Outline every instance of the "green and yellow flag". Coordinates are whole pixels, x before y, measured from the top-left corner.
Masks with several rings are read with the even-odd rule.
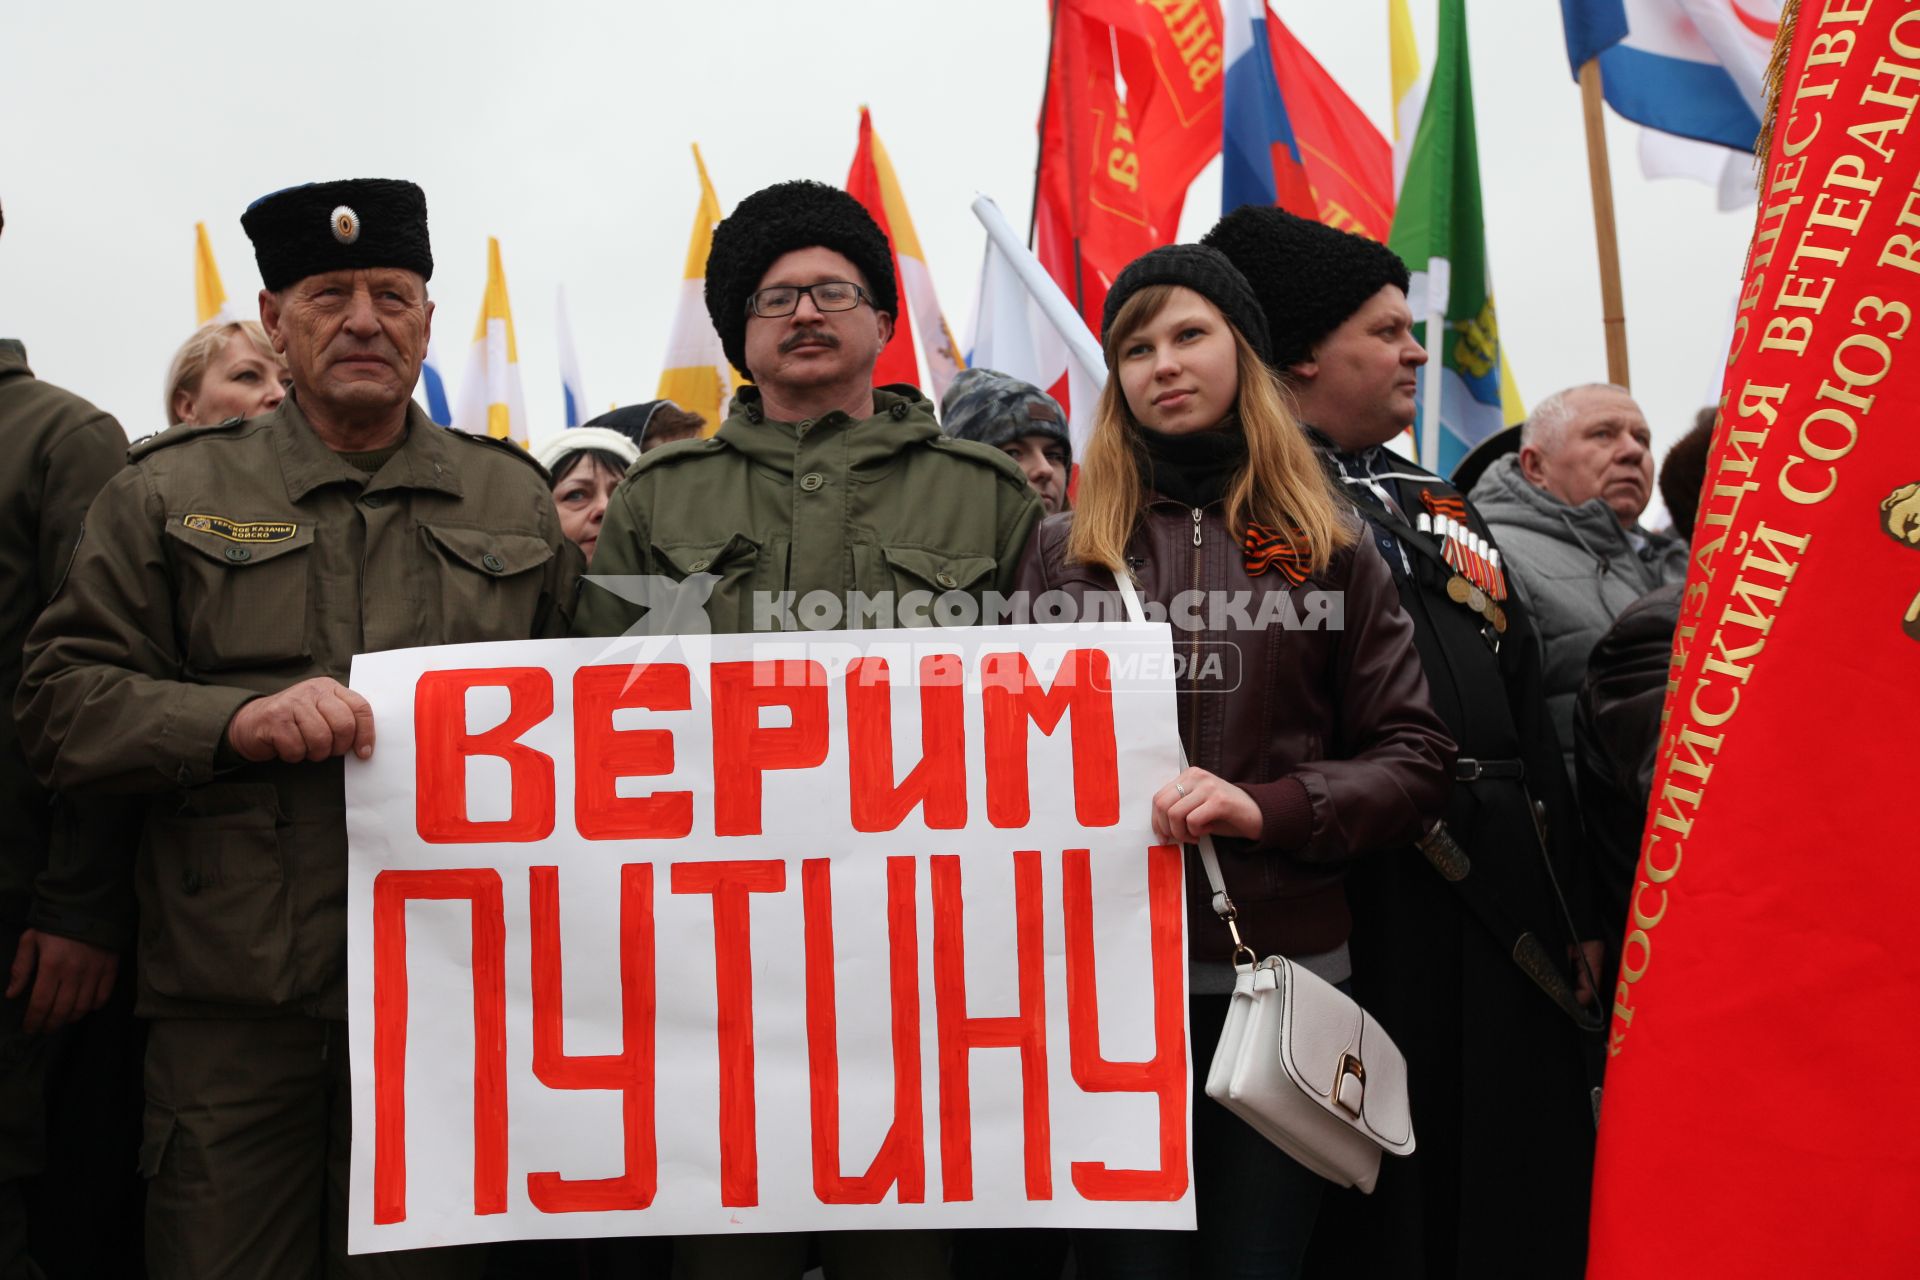
[[[1406,162],[1388,245],[1405,260],[1413,275],[1408,297],[1420,334],[1433,358],[1421,372],[1421,397],[1416,432],[1420,462],[1447,475],[1473,445],[1500,430],[1507,420],[1502,404],[1503,362],[1486,249],[1464,0],[1440,0],[1438,51]],[[1402,10],[1394,14],[1395,88],[1405,95],[1419,92],[1408,71],[1412,50],[1411,28]],[[1438,321],[1438,340],[1429,334]]]

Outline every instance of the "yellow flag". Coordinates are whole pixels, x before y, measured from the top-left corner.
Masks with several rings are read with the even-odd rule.
[[[702,435],[712,435],[724,419],[728,397],[743,381],[730,366],[704,304],[704,280],[714,228],[724,215],[697,144],[692,148],[700,185],[700,196],[683,270],[680,294],[656,397],[670,400],[682,408],[700,414],[706,421]]]
[[[1504,346],[1501,353],[1501,399],[1504,424],[1511,426],[1524,421],[1527,411],[1516,383],[1513,371],[1513,361]]]
[[[217,319],[234,319],[227,307],[227,297],[203,221],[196,225],[195,284],[196,306],[196,323],[201,326]]]
[[[454,419],[455,429],[514,441],[525,446],[530,438],[518,364],[517,347],[499,241],[489,236],[486,290]]]

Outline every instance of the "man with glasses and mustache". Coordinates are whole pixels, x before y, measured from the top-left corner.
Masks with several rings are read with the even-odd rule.
[[[641,606],[597,582],[639,574],[712,584],[703,607],[716,633],[930,623],[938,616],[965,618],[986,591],[1008,592],[1041,508],[1019,466],[998,450],[943,435],[922,395],[909,386],[873,387],[875,360],[890,337],[899,302],[889,241],[860,204],[845,192],[813,181],[778,183],[749,197],[715,230],[706,277],[706,305],[730,361],[751,380],[735,396],[731,414],[713,437],[667,445],[641,456],[612,496],[575,622],[578,635],[618,636],[642,619]],[[829,1280],[947,1277],[947,1233],[934,1231],[822,1232],[818,1250]],[[675,1274],[683,1280],[798,1280],[808,1262],[806,1234],[681,1237],[675,1244]],[[852,593],[895,601],[893,618],[855,606]],[[949,608],[925,607],[943,596]]]
[[[485,1258],[476,1247],[347,1256],[345,1233],[349,1133],[344,756],[372,754],[376,729],[368,703],[344,685],[354,654],[406,647],[565,634],[582,560],[561,529],[542,469],[517,446],[439,428],[411,398],[429,341],[431,260],[424,193],[408,181],[360,180],[304,185],[261,198],[242,215],[263,279],[260,319],[290,372],[294,390],[271,414],[204,427],[176,427],[138,444],[93,504],[64,582],[29,637],[17,707],[23,746],[41,781],[78,801],[131,806],[141,839],[132,877],[139,897],[138,1012],[149,1020],[144,1143],[147,1269],[154,1278],[476,1276]]]
[[[612,496],[596,551],[593,578],[633,575],[713,578],[705,609],[715,632],[930,624],[936,615],[966,616],[968,611],[924,606],[958,592],[976,616],[983,593],[1010,590],[1025,541],[1042,513],[1021,469],[1001,451],[943,435],[926,400],[912,386],[874,387],[874,364],[891,335],[899,301],[889,241],[860,204],[845,192],[813,181],[779,183],[748,197],[715,231],[705,285],[706,305],[730,361],[751,381],[736,393],[729,417],[711,438],[668,445],[644,454]],[[584,635],[619,635],[640,618],[640,607],[616,593],[588,586],[581,600],[575,630]],[[854,592],[892,608],[855,608]]]

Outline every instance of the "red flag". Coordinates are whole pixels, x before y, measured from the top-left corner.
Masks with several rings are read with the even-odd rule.
[[[1322,223],[1386,242],[1394,209],[1391,146],[1381,132],[1270,9],[1265,18],[1269,50],[1314,200],[1316,215]]]
[[[1913,904],[1920,899],[1920,860],[1914,859],[1912,730],[1920,716],[1920,344],[1912,333],[1920,270],[1920,135],[1910,124],[1920,63],[1920,4],[1807,4],[1782,29],[1790,49],[1760,181],[1760,202],[1676,638],[1659,760],[1614,1001],[1592,1223],[1591,1278],[1655,1276],[1886,1276],[1911,1274],[1920,1251],[1919,1032],[1911,1003],[1920,990]]]
[[[1054,19],[1053,49],[1042,129],[1042,156],[1036,200],[1036,255],[1097,332],[1108,284],[1128,262],[1159,243],[1149,223],[1131,117],[1119,91],[1112,48],[1112,32],[1106,22],[1086,16],[1077,0],[1060,0]]]
[[[1135,122],[1136,142],[1149,221],[1160,245],[1175,238],[1188,186],[1220,150],[1222,85],[1225,69],[1220,0],[1078,0],[1088,12],[1111,24]]]
[[[904,281],[873,157],[871,119],[864,105],[861,109],[857,150],[844,188],[861,203],[888,237],[896,282]],[[920,379],[916,360],[910,312],[903,292],[893,320],[893,335],[876,360],[873,381],[876,386],[903,384],[918,386]]]

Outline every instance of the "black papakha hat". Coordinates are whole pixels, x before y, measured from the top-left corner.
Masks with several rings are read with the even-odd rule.
[[[1153,249],[1126,266],[1112,284],[1105,302],[1102,321],[1102,344],[1124,304],[1141,289],[1153,285],[1177,285],[1195,290],[1219,308],[1264,361],[1271,359],[1267,320],[1246,278],[1224,254],[1203,245],[1175,245]]]
[[[1273,334],[1273,363],[1279,370],[1311,359],[1311,348],[1348,319],[1384,286],[1393,285],[1406,292],[1410,277],[1406,265],[1391,249],[1371,239],[1298,217],[1279,208],[1246,205],[1223,217],[1200,241],[1223,252],[1244,274],[1266,315]]]
[[[715,229],[708,257],[705,285],[706,306],[729,362],[748,378],[744,347],[748,301],[773,263],[789,252],[819,245],[844,255],[862,274],[877,311],[898,315],[898,295],[890,242],[864,207],[847,192],[812,180],[798,180],[772,185],[747,197]]]
[[[278,291],[303,278],[329,271],[381,267],[408,269],[429,280],[433,272],[424,191],[413,182],[387,179],[354,179],[302,185],[271,193],[253,202],[240,219],[253,245],[262,282],[267,291]]]

